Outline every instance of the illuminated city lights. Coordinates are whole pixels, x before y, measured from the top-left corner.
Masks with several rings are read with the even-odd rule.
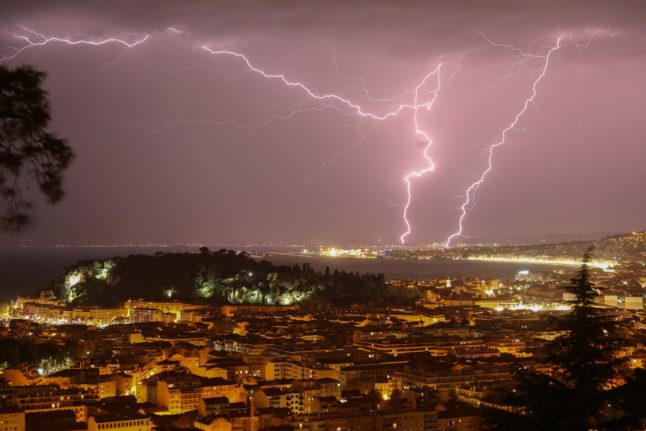
[[[477,0],[454,2],[228,2],[197,1],[67,2],[4,2],[0,11],[0,209],[0,430],[152,431],[172,428],[207,431],[318,430],[404,430],[557,429],[562,423],[578,429],[646,429],[641,389],[646,387],[646,241],[641,190],[646,178],[640,154],[646,109],[643,7],[632,0],[589,0],[570,8],[554,2],[491,4]]]

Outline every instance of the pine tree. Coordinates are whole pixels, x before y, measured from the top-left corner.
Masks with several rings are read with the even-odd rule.
[[[31,207],[31,203],[25,199],[24,190],[34,182],[50,203],[54,204],[61,200],[64,194],[62,185],[63,173],[69,166],[73,158],[73,152],[66,142],[47,130],[50,119],[50,109],[47,95],[42,86],[46,74],[27,66],[10,69],[0,64],[0,231],[17,231],[22,229],[29,223]]]
[[[597,294],[590,280],[589,262],[592,257],[592,249],[588,249],[583,258],[583,264],[567,290],[576,297],[571,303],[571,312],[554,320],[555,328],[563,334],[546,345],[547,363],[552,369],[550,375],[527,369],[519,370],[513,389],[505,391],[504,402],[512,408],[512,412],[496,411],[488,412],[489,429],[500,430],[561,431],[615,430],[642,429],[627,427],[640,424],[644,414],[632,411],[634,402],[626,397],[631,391],[621,390],[624,360],[617,355],[624,341],[623,325],[602,308],[597,306],[594,301]],[[633,386],[644,389],[643,378],[633,381]]]
[[[557,376],[569,389],[570,395],[565,401],[568,408],[565,416],[562,420],[563,429],[586,431],[593,427],[602,427],[608,416],[608,391],[621,376],[619,374],[625,361],[618,357],[618,351],[623,343],[624,337],[621,325],[605,310],[595,305],[594,299],[597,294],[591,283],[588,263],[592,257],[590,248],[584,255],[583,264],[568,291],[576,296],[572,306],[572,312],[557,321],[557,329],[564,332],[563,336],[557,338],[548,345],[549,361],[557,370]]]

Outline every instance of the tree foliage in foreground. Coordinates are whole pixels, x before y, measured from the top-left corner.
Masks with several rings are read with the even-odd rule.
[[[535,370],[523,369],[519,370],[514,387],[503,394],[503,401],[512,411],[491,410],[487,412],[488,430],[561,431],[620,430],[624,431],[644,429],[646,414],[643,404],[646,394],[646,371],[640,369],[630,374],[624,360],[619,354],[625,339],[624,325],[603,308],[596,306],[594,300],[597,293],[591,284],[588,263],[591,257],[591,248],[584,255],[583,264],[567,290],[575,295],[570,313],[555,319],[556,329],[564,334],[547,344],[547,363],[552,371],[549,375]]]
[[[49,203],[54,204],[61,200],[64,194],[62,185],[63,173],[69,166],[73,158],[73,153],[70,147],[53,133],[46,130],[50,120],[50,108],[47,94],[42,87],[46,74],[27,66],[19,67],[12,70],[0,64],[0,231],[18,231],[24,228],[30,221],[31,204],[25,196],[25,191],[34,181]]]

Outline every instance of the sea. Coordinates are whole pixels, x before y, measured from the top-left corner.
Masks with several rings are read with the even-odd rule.
[[[383,273],[387,279],[417,279],[424,280],[448,277],[476,277],[510,279],[519,271],[526,270],[533,272],[550,271],[565,268],[559,266],[530,264],[447,260],[443,259],[419,260],[387,259],[371,259],[290,255],[286,250],[246,247],[245,250],[255,257],[268,260],[277,265],[288,265],[308,263],[317,270],[324,270],[326,266],[333,270],[341,270],[364,273]],[[133,254],[154,254],[159,251],[166,252],[197,252],[197,247],[178,246],[164,247],[65,247],[0,247],[0,300],[8,300],[20,295],[31,295],[47,288],[54,277],[76,261],[108,258]]]

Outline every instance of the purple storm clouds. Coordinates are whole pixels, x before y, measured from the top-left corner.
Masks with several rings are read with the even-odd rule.
[[[279,2],[39,1],[0,5],[0,55],[8,67],[29,64],[46,71],[53,116],[52,129],[66,138],[78,156],[66,175],[66,199],[54,207],[37,200],[34,225],[18,237],[5,237],[1,241],[86,244],[205,242],[326,242],[399,243],[401,236],[407,244],[515,237],[556,232],[577,233],[642,229],[646,212],[646,123],[642,120],[646,109],[646,6],[641,2],[372,2]]]

